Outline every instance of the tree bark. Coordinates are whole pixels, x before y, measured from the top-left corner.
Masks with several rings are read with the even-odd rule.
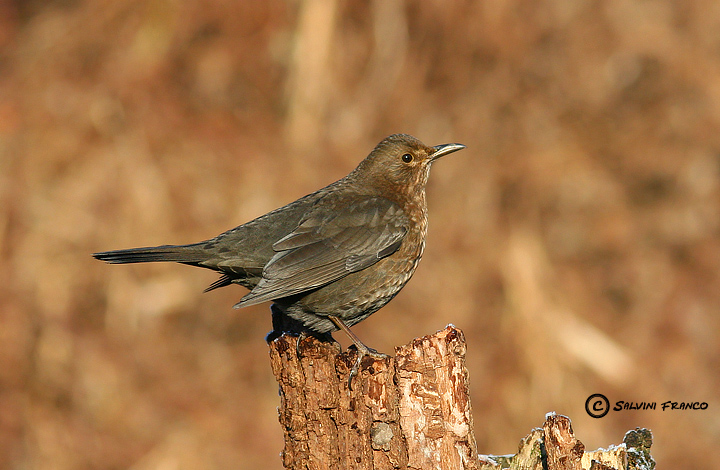
[[[356,358],[356,350],[341,353],[338,344],[322,342],[312,337],[301,338],[284,335],[270,343],[271,366],[280,388],[279,420],[284,430],[285,445],[282,455],[284,468],[295,470],[317,469],[360,470],[411,469],[463,470],[512,468],[533,469],[643,469],[650,470],[655,466],[649,452],[652,437],[648,430],[631,431],[626,436],[626,442],[607,451],[584,452],[584,445],[574,437],[569,418],[549,413],[543,428],[534,430],[520,442],[518,453],[513,456],[479,456],[475,441],[465,356],[466,346],[462,331],[450,325],[435,334],[416,339],[404,346],[396,347],[396,357],[381,359],[365,356],[358,374],[348,387],[348,376]]]

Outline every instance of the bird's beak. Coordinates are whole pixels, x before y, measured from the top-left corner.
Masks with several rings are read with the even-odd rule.
[[[432,161],[434,161],[445,155],[455,152],[462,149],[466,148],[466,146],[462,144],[456,143],[452,143],[450,144],[446,144],[440,145],[433,147],[434,151],[430,156]]]

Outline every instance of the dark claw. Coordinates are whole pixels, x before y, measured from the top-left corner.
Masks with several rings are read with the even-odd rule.
[[[352,392],[352,381],[353,377],[358,375],[360,371],[360,367],[363,360],[365,356],[369,356],[375,359],[385,360],[390,356],[379,352],[374,349],[368,347],[363,344],[361,348],[354,344],[357,350],[357,358],[353,366],[350,371],[348,379],[348,389]]]
[[[385,359],[389,357],[388,355],[379,352],[374,349],[370,348],[360,341],[360,340],[341,319],[333,315],[329,315],[328,318],[335,324],[337,328],[343,330],[353,342],[358,352],[358,356],[355,364],[351,370],[348,379],[348,386],[349,390],[352,390],[351,382],[353,377],[359,373],[362,359],[366,356],[370,356],[376,359]]]
[[[302,331],[304,332],[300,332],[297,336],[296,349],[296,354],[299,360],[301,358],[301,354],[300,347],[302,341],[308,336],[306,332]]]

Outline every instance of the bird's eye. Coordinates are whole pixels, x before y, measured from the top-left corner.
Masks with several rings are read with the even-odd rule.
[[[403,154],[401,158],[403,162],[408,163],[412,162],[413,158],[413,157],[411,154],[407,153],[405,154]]]

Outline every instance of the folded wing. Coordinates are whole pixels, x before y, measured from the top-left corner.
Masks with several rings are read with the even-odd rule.
[[[255,288],[234,307],[238,308],[305,292],[326,285],[349,274],[366,268],[395,252],[400,246],[407,231],[408,220],[401,208],[390,200],[380,197],[369,197],[354,202],[343,209],[330,214],[318,207],[304,218],[295,230],[275,243],[272,248],[277,252],[264,268],[262,278]]]

